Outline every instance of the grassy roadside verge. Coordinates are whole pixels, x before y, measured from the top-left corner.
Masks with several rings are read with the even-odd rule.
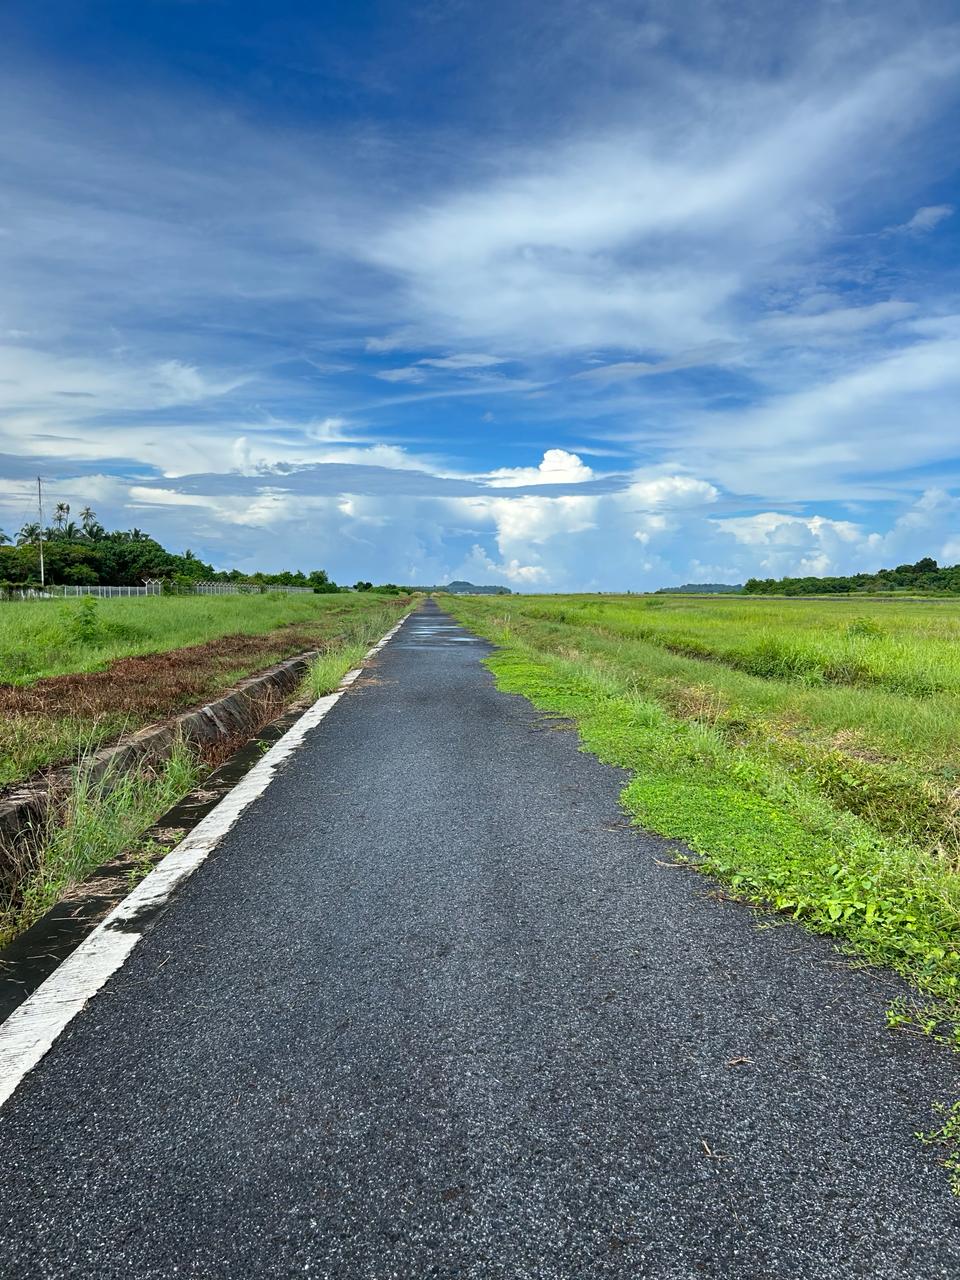
[[[328,617],[347,618],[381,606],[386,598],[349,593],[291,595],[277,592],[260,595],[153,597],[126,599],[21,602],[0,607],[0,683],[27,685],[46,677],[100,671],[119,659],[144,654],[158,654],[204,644],[232,635],[262,636],[286,626],[314,627]]]
[[[161,765],[140,767],[91,782],[84,768],[84,759],[98,743],[85,743],[76,760],[70,793],[48,816],[46,822],[9,852],[0,851],[0,948],[26,930],[72,888],[100,866],[122,855],[137,854],[139,875],[147,874],[159,854],[143,847],[143,834],[170,808],[195,788],[212,766],[181,743]],[[410,602],[374,600],[349,615],[312,665],[296,697],[312,699],[335,689],[346,672],[361,664],[366,651],[410,609]]]
[[[126,852],[135,852],[144,833],[171,807],[196,787],[205,772],[201,762],[182,744],[161,766],[129,770],[120,776],[107,774],[93,783],[79,762],[69,795],[30,840],[22,842],[11,853],[0,901],[0,947],[5,946],[56,904],[70,888],[81,882],[90,872]],[[143,873],[152,865],[144,850]]]
[[[20,605],[10,605],[0,621],[22,620],[14,651],[43,670],[68,667],[63,674],[16,682],[3,679],[9,673],[0,666],[0,788],[56,762],[76,758],[78,752],[208,700],[238,681],[283,659],[315,647],[322,651],[383,633],[409,605],[407,598],[364,595],[326,595],[273,599],[266,597],[163,598],[104,602],[104,617],[95,612],[90,630],[75,604],[40,603],[52,647],[33,654],[34,632]],[[216,637],[180,648],[163,648],[173,636],[194,638],[218,627]],[[116,625],[141,629],[118,646],[112,628]],[[87,632],[86,640],[74,632],[79,618]],[[70,632],[70,645],[60,644],[63,628]],[[291,613],[298,615],[277,626],[278,619]],[[22,671],[24,658],[10,665]]]
[[[900,761],[869,761],[835,750],[834,771],[844,775],[832,782],[829,768],[815,768],[816,755],[805,755],[803,733],[780,734],[746,702],[733,707],[719,695],[713,664],[698,663],[699,683],[685,686],[674,670],[666,677],[658,660],[674,657],[656,649],[649,667],[633,643],[525,613],[526,601],[494,602],[462,598],[443,602],[465,624],[502,647],[488,662],[502,690],[524,695],[542,711],[576,720],[585,749],[635,774],[623,793],[623,804],[643,827],[683,840],[695,852],[697,869],[721,879],[737,896],[788,914],[814,931],[832,935],[867,961],[889,965],[914,985],[919,995],[937,1003],[937,1014],[957,1044],[960,1015],[960,876],[957,871],[955,827],[935,805],[943,797],[931,792],[904,814],[900,800],[924,781]],[[886,796],[882,786],[899,769],[900,790]],[[724,669],[718,679],[754,679]]]
[[[960,693],[960,602],[953,600],[903,602],[870,600],[800,601],[752,598],[624,597],[573,597],[513,598],[505,601],[505,611],[517,610],[526,618],[571,625],[632,641],[645,641],[673,653],[712,661],[755,676],[795,681],[812,687],[838,685],[877,689],[920,698],[941,691]]]

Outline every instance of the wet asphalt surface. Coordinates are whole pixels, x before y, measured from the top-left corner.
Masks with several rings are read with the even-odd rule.
[[[899,986],[887,977],[851,972],[827,943],[787,926],[761,928],[751,910],[713,895],[708,882],[670,863],[670,844],[629,828],[616,801],[625,776],[578,751],[575,735],[541,718],[524,700],[499,694],[480,661],[487,649],[430,604],[410,621],[177,896],[121,970],[78,1017],[0,1113],[0,1274],[4,1277],[287,1277],[386,1278],[773,1277],[940,1277],[960,1275],[960,1213],[935,1154],[911,1136],[930,1123],[931,1100],[958,1095],[955,1059],[923,1040],[886,1031],[882,1011]]]

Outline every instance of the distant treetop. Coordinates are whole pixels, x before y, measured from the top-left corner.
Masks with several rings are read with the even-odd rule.
[[[16,545],[10,545],[10,538],[0,532],[0,584],[4,589],[39,585],[40,542],[43,546],[45,581],[48,585],[139,585],[147,579],[184,584],[207,581],[268,586],[301,586],[321,593],[339,590],[324,570],[248,574],[237,570],[217,572],[188,549],[181,554],[170,552],[141,529],[106,531],[88,505],[79,510],[80,525],[69,519],[70,505],[64,502],[55,503],[53,524],[43,529],[35,522],[25,523],[16,536]]]
[[[658,589],[656,594],[732,594],[741,593],[745,590],[743,584],[700,583],[671,587],[663,587]]]
[[[960,565],[940,567],[935,559],[926,556],[913,564],[905,564],[889,569],[881,569],[873,573],[859,573],[847,576],[749,579],[743,587],[744,593],[754,595],[775,594],[788,596],[903,591],[960,594]]]

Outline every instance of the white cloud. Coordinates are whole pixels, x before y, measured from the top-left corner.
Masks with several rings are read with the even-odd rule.
[[[633,531],[633,538],[643,545],[648,545],[653,538],[671,528],[666,517],[662,515],[648,514],[640,518],[639,527]]]
[[[488,369],[507,362],[502,358],[481,354],[462,353],[439,357],[424,357],[410,365],[377,371],[374,376],[385,381],[399,383],[421,383],[426,380],[430,369],[438,369],[442,371],[465,372],[481,369]],[[391,348],[375,347],[375,351]]]
[[[0,413],[22,410],[78,419],[111,410],[132,410],[185,407],[220,397],[241,387],[248,379],[246,374],[206,373],[195,366],[171,358],[153,363],[126,358],[92,358],[56,354],[33,347],[0,345]]]
[[[902,230],[917,233],[924,233],[932,230],[942,222],[954,213],[954,206],[947,204],[920,207],[907,223],[903,224]]]
[[[623,500],[636,510],[647,508],[699,506],[716,502],[719,496],[717,488],[707,481],[690,476],[678,475],[664,475],[648,478],[635,479],[624,492]]]
[[[593,471],[578,455],[559,448],[553,448],[546,451],[537,467],[504,467],[485,473],[482,478],[496,487],[515,487],[533,484],[563,484],[580,483],[593,478]]]
[[[530,495],[515,498],[467,498],[457,500],[473,513],[483,515],[490,519],[496,527],[498,544],[504,554],[515,546],[524,548],[546,542],[560,534],[580,533],[593,527],[599,504],[598,498],[566,495],[554,498]]]
[[[465,337],[492,339],[517,351],[567,350],[603,344],[671,354],[734,336],[728,307],[739,293],[799,246],[813,247],[835,229],[833,202],[877,151],[895,144],[958,67],[956,41],[920,39],[889,58],[833,79],[715,82],[687,106],[681,130],[656,131],[636,120],[546,148],[540,141],[527,157],[512,154],[497,176],[484,183],[461,187],[397,215],[369,244],[370,260],[406,282],[408,302],[428,324]]]
[[[154,88],[76,92],[69,76],[6,81],[0,159],[5,175],[0,372],[0,449],[19,460],[69,456],[132,476],[152,467],[167,475],[166,496],[144,483],[135,497],[100,480],[103,501],[123,519],[125,500],[149,505],[158,528],[252,560],[340,557],[360,575],[444,579],[478,538],[490,542],[490,564],[521,583],[613,586],[696,576],[706,547],[721,541],[730,572],[752,572],[760,555],[795,571],[802,563],[851,567],[875,553],[892,560],[956,545],[954,499],[911,501],[920,475],[957,466],[960,323],[934,270],[910,274],[919,236],[943,224],[953,207],[925,202],[944,158],[921,128],[942,107],[959,68],[957,33],[884,11],[865,34],[843,6],[830,6],[829,40],[822,44],[821,9],[767,17],[754,5],[734,35],[710,2],[681,11],[663,2],[655,39],[616,6],[558,3],[540,18],[553,24],[529,73],[529,115],[507,94],[503,117],[529,121],[521,136],[463,113],[425,128],[367,119],[358,129],[252,124],[260,115]],[[487,486],[572,485],[599,479],[583,460],[611,445],[645,467],[624,492],[466,499],[414,497],[413,471],[466,486],[468,465]],[[267,469],[325,464],[406,472],[409,490],[294,496]],[[554,106],[539,108],[542,83],[576,44],[617,69],[581,96],[571,76],[556,76]],[[174,474],[237,470],[263,486],[255,496],[181,493]],[[879,495],[897,502],[898,517],[865,513],[860,524],[777,510],[819,511],[821,502]],[[709,521],[722,491],[749,495],[737,507],[756,523],[719,529]],[[577,440],[577,450],[547,449],[539,466],[506,466],[521,441],[535,458],[554,439]],[[868,230],[919,204],[899,236]],[[921,257],[942,249],[948,237],[931,237]]]
[[[732,536],[745,545],[758,546],[782,545],[787,546],[804,546],[811,540],[821,541],[829,537],[848,543],[862,540],[863,532],[860,526],[851,522],[831,520],[817,515],[809,518],[774,512],[764,512],[746,517],[713,518],[713,522],[721,532]]]
[[[917,305],[904,301],[889,300],[856,307],[836,307],[813,313],[775,313],[767,315],[758,324],[764,332],[773,336],[808,341],[824,336],[828,337],[858,333],[866,329],[889,324],[904,319],[916,313]]]
[[[887,497],[891,482],[900,489],[903,473],[956,456],[958,395],[960,391],[960,335],[947,316],[934,326],[916,326],[920,339],[900,350],[868,359],[791,394],[772,395],[766,404],[696,417],[680,449],[734,492],[762,493],[781,501],[798,497],[850,499],[875,495],[881,484]]]
[[[709,344],[701,348],[682,353],[674,358],[657,362],[641,361],[623,361],[602,365],[573,375],[574,379],[602,383],[628,381],[713,364],[721,364],[733,360],[740,349],[739,344],[718,342]]]
[[[305,429],[305,434],[312,440],[325,443],[338,442],[345,442],[349,440],[347,432],[347,421],[341,416],[330,416],[321,420],[308,423]]]
[[[503,358],[482,354],[461,353],[441,357],[420,359],[419,364],[437,368],[459,370],[463,369],[484,368],[498,365],[506,362]]]
[[[425,381],[426,375],[422,369],[416,366],[405,366],[390,369],[380,370],[375,373],[376,377],[384,381],[396,383],[419,383]]]
[[[549,581],[549,574],[543,566],[536,564],[522,564],[517,558],[501,563],[495,562],[479,544],[472,546],[470,554],[454,577],[469,580],[479,578],[482,583],[499,584],[505,581],[523,590],[542,585]]]

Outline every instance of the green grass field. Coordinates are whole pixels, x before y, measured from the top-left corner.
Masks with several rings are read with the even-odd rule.
[[[160,598],[107,601],[94,606],[15,603],[0,609],[0,640],[8,666],[0,687],[0,783],[15,781],[46,765],[68,760],[75,763],[71,792],[33,835],[6,852],[0,888],[0,947],[20,934],[93,869],[123,853],[136,852],[143,832],[203,777],[209,766],[182,744],[161,765],[141,767],[92,783],[82,761],[99,743],[212,696],[242,677],[294,652],[321,650],[303,682],[303,692],[313,698],[334,689],[349,668],[359,665],[366,650],[411,608],[409,597],[350,595]],[[145,874],[160,853],[145,848],[135,858],[136,875]]]
[[[868,960],[888,962],[955,1018],[960,955],[960,601],[734,599],[694,597],[543,597],[459,598],[443,601],[464,623],[502,646],[490,663],[502,689],[523,694],[547,712],[575,718],[587,749],[635,773],[622,799],[639,824],[686,842],[698,856],[700,869],[714,874],[740,895],[790,914],[813,929],[836,934]]]
[[[0,605],[0,786],[19,780],[50,764],[73,758],[95,745],[206,700],[242,678],[294,654],[314,648],[326,650],[370,645],[409,607],[406,598],[363,594],[291,595],[277,593],[260,596],[172,597],[64,602],[14,602]]]
[[[230,634],[261,635],[286,625],[323,626],[328,618],[360,617],[383,603],[385,598],[363,594],[287,594],[277,592],[261,595],[201,596],[92,600],[12,602],[0,605],[0,683],[29,684],[43,677],[97,671],[121,657],[157,653],[208,642]]]

